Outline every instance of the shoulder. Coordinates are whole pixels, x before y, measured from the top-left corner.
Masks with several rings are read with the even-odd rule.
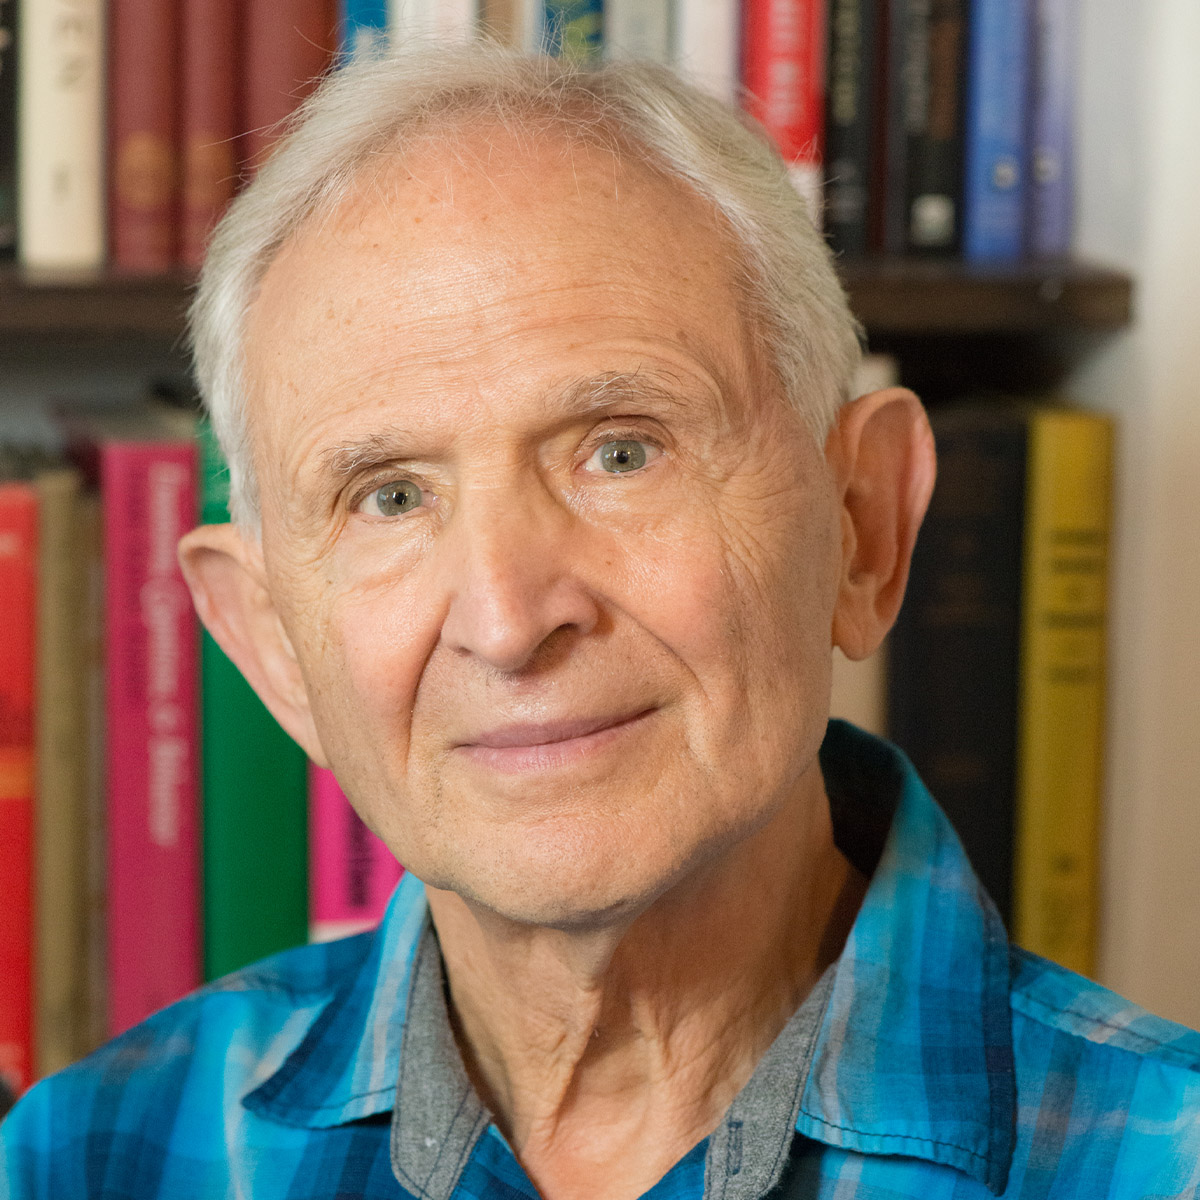
[[[1010,993],[1018,1112],[1018,1158],[1029,1164],[1050,1154],[1066,1177],[1090,1178],[1093,1171],[1101,1170],[1114,1198],[1157,1194],[1200,1197],[1200,1034],[1150,1013],[1090,980],[1015,947],[1011,952],[1012,984]]]
[[[0,1178],[13,1187],[13,1197],[88,1195],[82,1164],[90,1146],[135,1145],[147,1163],[170,1143],[177,1153],[180,1136],[192,1140],[198,1160],[206,1155],[205,1139],[217,1137],[224,1117],[244,1095],[281,1065],[334,994],[350,981],[370,949],[371,934],[286,951],[205,986],[120,1035],[83,1060],[34,1086],[0,1124]]]

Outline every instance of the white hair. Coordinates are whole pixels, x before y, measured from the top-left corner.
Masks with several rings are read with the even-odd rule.
[[[859,334],[828,251],[766,136],[739,113],[689,85],[668,69],[645,63],[612,63],[591,67],[553,58],[519,55],[485,44],[465,46],[423,46],[360,59],[330,74],[294,116],[287,134],[215,229],[190,314],[191,341],[200,391],[230,469],[232,519],[247,528],[258,528],[259,504],[248,439],[242,348],[247,316],[263,277],[280,248],[301,225],[318,213],[329,213],[353,193],[368,162],[394,161],[413,147],[478,117],[532,132],[550,123],[568,139],[640,156],[657,171],[684,184],[710,204],[732,236],[746,316],[788,400],[799,409],[820,445],[849,389],[861,355]]]

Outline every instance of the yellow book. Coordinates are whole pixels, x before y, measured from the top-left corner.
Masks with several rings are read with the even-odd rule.
[[[1101,414],[1040,408],[1030,415],[1026,486],[1026,518],[1021,643],[1014,923],[1015,940],[1024,947],[1088,976],[1094,972],[1098,913],[1099,839],[1104,731],[1108,558],[1111,517],[1113,423]]]

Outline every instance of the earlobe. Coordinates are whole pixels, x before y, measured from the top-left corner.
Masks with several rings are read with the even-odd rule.
[[[899,613],[916,538],[937,476],[933,436],[924,409],[917,397],[906,389],[894,388],[868,394],[844,406],[825,449],[840,494],[842,507],[842,558],[831,640],[851,659],[865,658],[876,650]]]
[[[270,596],[260,546],[232,524],[199,526],[181,539],[177,553],[197,611],[208,632],[237,667],[281,726],[320,765],[326,765],[325,756],[314,726],[303,680],[292,646]]]

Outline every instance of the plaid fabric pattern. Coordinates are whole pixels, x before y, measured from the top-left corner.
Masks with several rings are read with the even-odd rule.
[[[867,896],[840,961],[803,1092],[789,1167],[774,1195],[779,1200],[985,1200],[989,1197],[1200,1200],[1200,1036],[1150,1015],[1090,982],[1012,947],[943,815],[897,750],[833,721],[821,754],[838,822],[856,802],[864,825],[889,826]],[[203,989],[28,1092],[0,1127],[0,1196],[20,1200],[219,1200],[330,1200],[410,1197],[392,1174],[389,1139],[412,962],[426,913],[422,885],[404,877],[376,933],[288,952]],[[490,1127],[466,1155],[453,1200],[532,1200],[537,1194],[502,1138]],[[654,1200],[691,1200],[706,1194],[703,1142],[647,1194]]]

